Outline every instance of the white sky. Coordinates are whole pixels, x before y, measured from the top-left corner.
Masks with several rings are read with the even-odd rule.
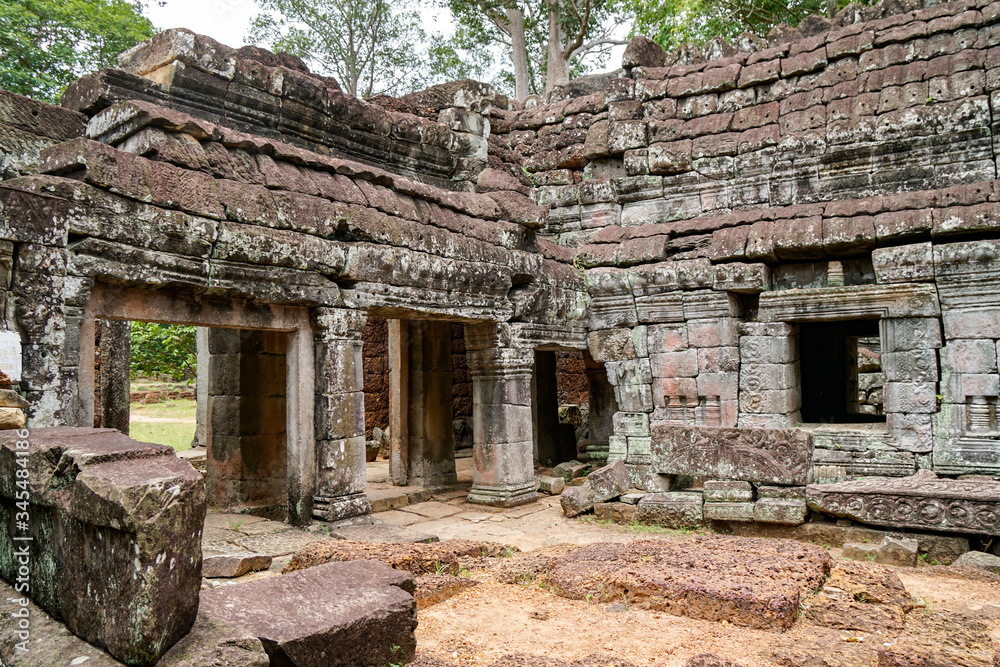
[[[251,20],[261,11],[255,0],[147,0],[146,15],[158,29],[187,28],[197,33],[207,35],[226,45],[236,48],[244,45]],[[424,30],[429,34],[453,34],[453,28],[445,23],[451,18],[447,10],[423,8],[422,13]],[[614,69],[620,62],[624,47],[620,46],[614,49],[607,68]]]
[[[148,0],[146,15],[158,29],[179,28],[187,28],[197,33],[207,35],[226,45],[236,48],[244,45],[252,18],[261,11],[255,0]],[[452,34],[453,30],[448,26],[440,25],[451,17],[443,10],[423,8],[421,12],[425,30],[428,34],[435,33],[443,33]]]

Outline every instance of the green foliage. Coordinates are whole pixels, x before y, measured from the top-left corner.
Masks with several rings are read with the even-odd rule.
[[[555,69],[565,71],[572,77],[584,74],[593,68],[605,65],[610,49],[619,41],[610,35],[627,18],[625,0],[551,0],[554,11],[551,16],[549,0],[442,0],[454,17],[457,25],[454,42],[459,68],[440,72],[446,78],[454,78],[461,67],[477,67],[484,72],[493,72],[492,84],[509,95],[514,95],[517,83],[513,60],[515,44],[522,40],[526,54],[526,79],[523,83],[524,94],[542,94],[548,86],[565,82],[550,80],[550,53],[559,53],[560,60]],[[523,20],[521,28],[511,22],[511,10],[516,10]],[[549,41],[554,34],[558,41],[550,52]]]
[[[646,0],[628,0],[630,9],[636,18],[633,28],[633,35],[646,35],[668,50],[676,48],[686,43],[701,44],[715,37],[720,37],[732,43],[745,32],[764,38],[773,27],[782,23],[795,26],[808,15],[827,15],[831,4],[826,0],[667,0],[653,3]],[[834,0],[837,9],[847,6],[848,0]],[[856,4],[872,4],[872,0],[862,0]]]
[[[247,43],[265,44],[277,51],[283,51],[300,57],[318,72],[335,77],[346,92],[364,98],[384,94],[396,96],[424,88],[431,81],[420,46],[426,41],[419,13],[407,1],[371,0],[257,0],[263,12],[253,19]]]
[[[150,377],[168,377],[175,381],[192,380],[196,373],[196,343],[194,326],[169,325],[143,322],[131,322],[131,362],[130,373],[133,378],[141,376]]]
[[[42,100],[55,102],[68,83],[93,70],[114,65],[119,53],[152,36],[155,32],[153,25],[142,14],[143,4],[135,0],[4,0],[0,5],[0,88]]]

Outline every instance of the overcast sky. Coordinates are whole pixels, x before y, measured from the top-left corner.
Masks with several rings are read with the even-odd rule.
[[[255,0],[148,0],[146,15],[158,29],[187,28],[197,33],[207,35],[226,45],[237,48],[244,45],[252,18],[258,14],[260,10]],[[429,34],[453,34],[452,26],[444,24],[451,16],[443,9],[425,9],[421,11],[425,31]],[[610,63],[611,68],[617,67],[625,47],[617,47],[613,52]]]
[[[146,15],[158,29],[185,27],[197,33],[207,35],[227,45],[237,48],[244,45],[251,19],[258,14],[260,10],[255,0],[148,0]],[[452,33],[451,27],[440,24],[448,18],[443,10],[430,10],[425,8],[421,12],[424,22],[424,29],[429,33]]]
[[[229,46],[238,47],[242,46],[252,18],[260,11],[255,0],[149,0],[146,15],[158,29],[185,27],[197,33],[208,35]]]

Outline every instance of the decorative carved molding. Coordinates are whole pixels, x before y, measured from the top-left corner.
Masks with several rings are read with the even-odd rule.
[[[814,510],[874,525],[1000,535],[1000,481],[956,480],[939,478],[932,472],[925,470],[906,478],[880,478],[824,485],[811,485],[807,487],[808,505]]]
[[[806,484],[812,457],[812,438],[808,432],[800,429],[778,429],[682,427],[659,422],[654,425],[651,449],[653,471],[662,474],[683,474],[714,479],[729,479],[771,484],[802,485]]]
[[[869,285],[785,290],[761,293],[758,316],[761,322],[826,321],[871,318],[924,317],[940,316],[940,310],[934,285],[919,284],[904,285]]]

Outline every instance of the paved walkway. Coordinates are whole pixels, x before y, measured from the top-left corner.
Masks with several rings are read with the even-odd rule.
[[[501,509],[470,504],[467,500],[468,488],[471,483],[471,459],[459,459],[459,485],[442,490],[432,491],[416,487],[395,487],[388,483],[388,466],[383,461],[368,465],[369,494],[373,501],[373,526],[330,530],[326,524],[316,522],[306,530],[252,516],[210,512],[206,520],[203,547],[204,554],[257,553],[272,556],[272,564],[268,571],[246,575],[253,578],[278,573],[297,551],[313,541],[332,538],[374,541],[413,541],[432,536],[442,539],[459,538],[505,544],[526,551],[560,543],[581,544],[635,539],[635,534],[628,527],[599,525],[591,516],[583,519],[567,519],[563,514],[557,497],[544,496],[537,502],[515,508]],[[219,584],[228,580],[214,580]]]

